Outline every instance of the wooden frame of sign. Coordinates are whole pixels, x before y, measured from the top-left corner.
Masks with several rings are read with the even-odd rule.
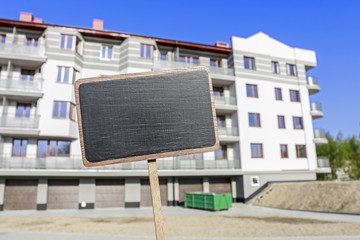
[[[81,147],[83,163],[86,167],[100,166],[112,164],[130,162],[144,160],[154,159],[200,153],[214,151],[218,149],[219,145],[219,140],[217,132],[216,112],[215,111],[211,77],[208,68],[204,67],[196,67],[198,68],[184,69],[172,70],[138,73],[118,75],[101,77],[81,79],[75,82],[75,91],[77,115]],[[151,77],[155,78],[162,75],[176,74],[189,73],[193,73],[206,70],[208,77],[207,75],[211,103],[214,132],[215,135],[213,144],[208,146],[191,149],[183,149],[175,151],[168,151],[138,156],[122,157],[104,160],[96,162],[90,161],[86,156],[86,148],[84,138],[84,133],[81,104],[81,86],[85,85],[115,80],[116,81],[128,80],[146,77],[151,81]]]

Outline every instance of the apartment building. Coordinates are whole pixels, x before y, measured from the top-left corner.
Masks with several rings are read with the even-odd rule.
[[[327,159],[316,159],[315,145],[326,144],[324,130],[313,130],[312,120],[323,117],[321,104],[310,102],[309,96],[320,91],[317,79],[307,75],[307,71],[316,66],[316,57],[314,51],[290,47],[260,32],[248,38],[232,37],[231,44],[217,42],[214,46],[103,30],[103,20],[93,20],[93,29],[49,24],[29,13],[20,13],[20,20],[0,19],[0,137],[0,210],[25,209],[81,209],[115,207],[135,207],[152,206],[146,161],[88,168],[82,165],[76,115],[73,83],[79,78],[200,66],[208,66],[211,72],[221,147],[216,152],[212,152],[156,160],[159,172],[162,205],[173,206],[184,202],[184,192],[199,191],[220,193],[231,192],[235,201],[246,202],[271,182],[303,181],[316,180],[316,173],[330,171]]]

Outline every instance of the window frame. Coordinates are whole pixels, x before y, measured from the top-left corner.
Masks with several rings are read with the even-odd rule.
[[[264,158],[263,144],[261,143],[250,143],[250,148],[251,158]],[[256,148],[256,154],[257,155],[253,156],[253,146],[257,147]]]
[[[74,103],[66,101],[56,101],[56,99],[53,103],[53,105],[52,118],[57,119],[68,119],[74,121],[76,121],[76,105]],[[66,117],[61,117],[61,109],[62,103],[66,103]],[[55,103],[59,103],[58,112],[59,116],[54,116],[55,112]],[[72,119],[72,112],[75,112],[74,117],[74,119]]]
[[[217,125],[220,129],[220,127],[225,128],[226,128],[226,116],[224,115],[217,115],[216,117],[217,123]]]
[[[212,59],[211,57],[209,64],[210,67],[217,68],[222,68],[222,60],[220,59]],[[211,63],[214,62],[215,62],[216,66],[212,66]]]
[[[278,101],[283,101],[282,90],[281,88],[276,88],[275,86],[274,90],[275,88],[275,100]]]
[[[278,128],[281,129],[286,129],[285,116],[283,115],[277,115],[278,123]],[[283,128],[280,123],[281,123],[281,120],[280,119],[284,120],[283,121]]]
[[[114,46],[109,44],[103,44],[101,45],[100,54],[100,58],[101,60],[105,60],[108,61],[113,60],[114,52]],[[111,49],[111,58],[109,58],[109,49]],[[103,50],[105,47],[105,56],[103,56]]]
[[[249,127],[261,127],[261,120],[260,113],[248,113],[249,123]],[[251,116],[253,116],[254,122],[253,121],[254,125],[251,125]]]
[[[39,45],[39,38],[31,37],[26,37],[25,40],[25,45],[28,47],[38,47]],[[31,44],[30,45],[28,44],[29,42],[29,39]]]
[[[228,160],[228,149],[227,145],[220,144],[219,147],[219,149],[214,152],[214,156],[215,160]],[[216,152],[220,151],[221,155],[221,158],[217,158],[216,153]]]
[[[280,66],[278,61],[273,61],[271,62],[272,72],[274,74],[280,74]]]
[[[188,154],[179,156],[179,159],[182,160],[203,160],[204,158],[203,153],[197,153],[193,154]],[[200,154],[201,154],[201,158],[196,158],[196,155]]]
[[[307,158],[307,156],[306,145],[304,144],[296,144],[295,146],[296,150],[296,154],[297,158]],[[303,147],[304,152],[304,156],[301,156],[300,153],[301,153],[300,151],[300,147]]]
[[[281,158],[289,158],[288,145],[286,144],[280,144],[280,148]],[[286,155],[283,148],[284,146],[286,150]]]
[[[55,83],[66,84],[73,84],[74,80],[74,72],[76,71],[73,67],[67,66],[57,66],[58,70],[56,79]],[[69,69],[68,80],[68,82],[66,82],[64,81],[65,73],[65,69]],[[60,77],[60,81],[58,81],[59,77],[59,70],[61,69]]]
[[[0,44],[5,44],[6,42],[6,34],[0,34]]]
[[[195,66],[200,65],[200,60],[199,56],[182,55],[181,55],[180,54],[178,61],[179,62],[187,64],[195,65],[197,65]],[[184,61],[180,61],[181,56],[182,57],[184,58]],[[194,59],[197,59],[198,62],[196,63],[194,63]]]
[[[294,129],[298,129],[300,130],[304,129],[303,118],[304,117],[293,116],[293,127]],[[300,122],[301,128],[298,128],[296,123],[296,119],[300,119]]]
[[[255,58],[253,57],[244,56],[243,61],[244,59],[244,69],[252,70],[256,71],[256,65]],[[246,60],[248,60],[249,66],[247,69],[246,65]]]
[[[168,52],[163,51],[159,51],[159,60],[162,61],[167,61],[168,59]],[[165,56],[165,59],[160,58],[163,56]]]
[[[299,103],[301,102],[300,95],[300,91],[298,90],[293,90],[291,89],[289,90],[290,94],[290,101],[293,102],[299,102]],[[295,95],[297,99],[294,98]]]
[[[20,72],[20,80],[25,81],[34,81],[36,73],[35,70],[31,69],[26,69],[22,68]],[[25,78],[23,77],[26,76]]]
[[[11,156],[14,157],[26,157],[27,153],[27,147],[29,143],[28,139],[13,138],[12,143],[12,147]],[[14,149],[15,145],[14,144],[15,140],[19,140],[21,141],[20,146],[20,150],[19,148],[20,155],[15,155],[14,153]],[[25,140],[27,141],[25,150],[25,154],[23,155],[22,156],[23,145],[23,141]]]
[[[287,74],[288,76],[292,76],[297,77],[298,75],[297,68],[296,64],[293,64],[287,63],[286,67],[287,69]],[[291,74],[291,67],[293,67],[294,73],[295,74]]]
[[[258,89],[258,85],[256,84],[246,84],[246,96],[249,97],[255,98],[259,98]],[[250,89],[251,95],[248,95],[249,91],[248,92],[248,87],[250,87]]]
[[[76,35],[66,34],[61,34],[60,39],[60,49],[66,50],[75,51],[77,47],[76,44],[77,46],[77,37]],[[69,37],[71,37],[72,38],[71,43],[71,48],[68,48]],[[63,36],[64,38],[64,44],[62,44],[63,42]],[[64,47],[61,46],[64,45]]]
[[[140,46],[140,57],[146,59],[151,59],[153,58],[154,46],[149,44],[141,43]],[[150,47],[150,57],[147,57],[147,47]],[[142,56],[142,51],[144,52],[144,56]],[[144,47],[144,51],[143,49]]]
[[[23,118],[21,119],[26,118],[30,118],[31,114],[31,110],[32,106],[30,103],[25,103],[17,102],[16,107],[15,119],[16,118]],[[19,109],[18,108],[19,106],[23,106],[24,108],[24,109],[23,113],[21,117],[18,117],[18,113]],[[26,107],[30,107],[29,116],[27,117],[26,116]]]
[[[216,97],[223,97],[224,95],[224,87],[213,87],[213,94],[215,98]],[[219,95],[215,95],[214,93],[217,92],[219,93]]]
[[[69,158],[71,155],[71,141],[58,140],[50,139],[38,139],[37,142],[37,149],[36,156],[40,158],[56,157],[60,157]],[[59,156],[58,154],[59,146],[58,148],[59,141],[65,142],[69,142],[69,154],[66,156]],[[47,141],[46,150],[46,155],[39,155],[39,141]],[[55,141],[56,143],[55,151],[55,155],[50,155],[50,143],[51,141]]]

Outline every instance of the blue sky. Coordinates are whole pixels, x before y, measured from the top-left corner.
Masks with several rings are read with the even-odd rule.
[[[322,103],[325,117],[313,121],[314,128],[322,128],[334,135],[341,131],[344,136],[359,135],[360,131],[360,1],[354,0],[335,1],[331,0],[313,0],[291,1],[287,0],[259,1],[210,1],[190,0],[176,1],[97,1],[70,1],[66,0],[58,1],[22,1],[12,0],[0,5],[0,18],[18,19],[20,11],[32,12],[35,17],[43,18],[46,23],[84,27],[91,27],[93,17],[103,19],[105,23],[105,29],[144,35],[208,44],[213,44],[217,41],[230,42],[231,36],[248,37],[260,31],[290,46],[315,50],[317,55],[318,66],[307,73],[318,77],[321,91],[311,97],[311,101]]]

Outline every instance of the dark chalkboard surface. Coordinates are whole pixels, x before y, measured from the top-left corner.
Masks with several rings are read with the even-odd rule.
[[[208,69],[204,67],[197,68],[121,75],[105,77],[82,79],[76,81],[75,86],[76,103],[83,160],[85,166],[97,166],[118,163],[152,159],[211,151],[215,151],[218,147],[218,140],[215,111],[212,93],[212,84]]]

